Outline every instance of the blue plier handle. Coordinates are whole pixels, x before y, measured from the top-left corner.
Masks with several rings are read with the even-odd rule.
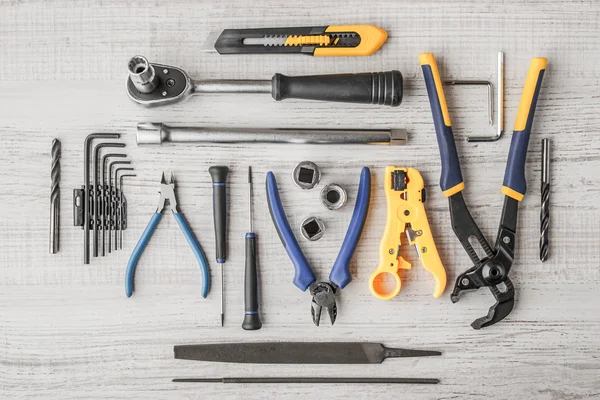
[[[291,229],[281,202],[277,182],[273,173],[268,171],[266,180],[267,198],[270,212],[273,222],[285,249],[294,266],[294,285],[304,291],[317,280]],[[361,172],[359,189],[353,214],[345,237],[328,279],[339,288],[344,288],[352,279],[349,268],[350,261],[354,253],[366,219],[370,201],[371,179],[369,167],[364,167]]]
[[[158,209],[152,216],[147,226],[133,251],[128,263],[125,278],[125,287],[127,297],[132,297],[134,290],[134,279],[135,271],[138,261],[147,245],[159,222],[162,216],[162,210],[165,204],[165,200],[169,200],[172,213],[198,261],[202,275],[202,285],[201,296],[206,299],[210,285],[210,277],[207,259],[201,247],[182,214],[177,211],[177,204],[174,193],[174,185],[173,180],[168,186],[164,181],[164,173],[161,185],[161,198]]]

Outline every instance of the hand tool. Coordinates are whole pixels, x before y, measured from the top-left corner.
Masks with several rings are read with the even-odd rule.
[[[252,54],[293,53],[317,56],[367,56],[376,52],[387,39],[387,31],[372,25],[346,25],[332,26],[280,28],[234,29],[224,29],[214,41],[215,35],[210,34],[205,47],[216,50],[220,54]]]
[[[94,219],[93,224],[93,256],[98,258],[99,238],[99,211],[100,205],[97,197],[102,195],[98,178],[99,164],[98,156],[101,148],[121,148],[125,147],[125,143],[115,142],[101,142],[94,147],[92,162],[93,166],[92,178],[93,182],[93,215]]]
[[[550,187],[550,155],[549,153],[550,139],[542,139],[542,156],[541,179],[541,201],[540,224],[540,259],[543,263],[547,260],[549,252],[549,209]]]
[[[414,246],[423,267],[432,274],[435,280],[435,288],[433,294],[435,298],[440,297],[445,289],[446,283],[446,273],[436,248],[425,210],[426,193],[423,179],[421,175],[416,169],[389,166],[385,168],[384,181],[384,188],[386,196],[387,210],[387,220],[384,234],[380,243],[380,262],[376,270],[371,274],[369,283],[372,294],[382,300],[388,300],[396,296],[401,288],[401,277],[399,273],[399,269],[411,269],[411,264],[400,255],[401,233],[405,234],[410,245]],[[391,277],[394,285],[390,286],[386,280]]]
[[[122,191],[118,188],[120,188],[120,180],[118,175],[119,171],[133,171],[135,168],[123,167],[115,168],[114,177],[114,193],[111,193],[111,213],[109,219],[111,223],[109,232],[108,230],[109,240],[109,247],[110,245],[110,237],[112,233],[113,239],[113,248],[115,251],[118,250],[117,236],[117,232],[118,228],[122,224],[120,211],[122,211],[122,206],[121,201],[123,198]]]
[[[106,170],[107,162],[109,158],[125,158],[127,154],[121,153],[107,153],[102,156],[101,161],[101,186],[101,216],[102,234],[102,238],[101,255],[105,257],[106,243],[106,232],[111,230],[108,230],[108,218],[110,195],[111,197],[110,188],[110,182],[106,183]]]
[[[61,169],[60,171],[61,141],[55,138],[52,142],[51,153],[52,160],[51,165],[51,182],[50,205],[50,229],[49,250],[50,254],[57,254],[59,249],[60,212],[60,186],[59,188]]]
[[[317,384],[438,384],[440,379],[428,378],[381,378],[359,377],[356,378],[350,377],[261,377],[234,377],[230,378],[179,378],[173,379],[173,383],[242,383],[247,384],[254,383],[273,384],[277,383],[296,384],[302,383]]]
[[[322,130],[302,129],[259,129],[237,128],[212,128],[171,126],[161,123],[139,123],[137,127],[137,134],[136,139],[138,145],[161,145],[165,142],[180,143],[281,143],[304,144],[337,144],[402,145],[407,143],[407,132],[403,129],[355,130],[342,130],[326,129]]]
[[[282,205],[276,180],[273,172],[268,172],[266,182],[268,205],[273,222],[284,247],[294,266],[294,276],[293,284],[304,292],[308,287],[312,297],[311,306],[311,312],[314,324],[319,325],[322,308],[327,309],[332,325],[335,321],[337,314],[335,295],[338,289],[343,289],[352,279],[349,269],[349,265],[362,231],[369,207],[371,179],[369,168],[364,167],[361,172],[358,193],[353,214],[339,253],[329,275],[329,281],[317,281],[315,276],[291,229]]]
[[[347,193],[344,188],[337,184],[333,183],[326,186],[321,190],[320,194],[320,198],[323,205],[329,210],[337,210],[345,205],[347,201]]]
[[[322,75],[289,77],[278,73],[269,80],[193,80],[182,69],[167,65],[152,63],[142,56],[134,56],[128,64],[127,92],[131,100],[142,106],[151,107],[176,103],[197,94],[212,93],[270,93],[275,100],[280,101],[288,98],[394,106],[400,105],[403,93],[402,74],[398,71],[352,74]]]
[[[199,361],[241,363],[268,364],[380,364],[387,358],[439,356],[443,353],[438,351],[391,348],[384,347],[381,343],[361,342],[270,342],[248,343],[224,343],[189,345],[174,345],[174,358]]]
[[[115,219],[113,218],[114,212],[114,208],[116,193],[116,186],[113,186],[113,166],[122,165],[127,165],[131,164],[131,160],[117,160],[113,161],[109,161],[107,169],[108,175],[107,179],[108,187],[107,216],[107,230],[109,231],[108,238],[108,253],[112,253],[112,242],[110,233],[113,229],[115,225]]]
[[[311,189],[318,185],[321,175],[319,167],[315,163],[308,161],[301,161],[294,169],[292,175],[293,181],[300,189],[307,190]]]
[[[175,188],[176,186],[172,173],[168,184],[163,171],[159,188],[159,200],[157,208],[132,253],[127,266],[125,281],[126,297],[131,297],[134,291],[134,276],[136,267],[138,261],[160,221],[163,212],[166,206],[169,208],[176,221],[179,226],[199,263],[202,276],[202,284],[201,297],[206,298],[210,285],[210,276],[206,257],[200,245],[182,214],[178,210]]]
[[[453,230],[474,265],[464,273],[458,276],[451,297],[452,302],[457,302],[462,291],[488,287],[494,296],[496,303],[489,310],[488,315],[474,321],[471,325],[474,329],[490,326],[504,319],[512,310],[514,303],[514,287],[508,275],[514,259],[518,204],[523,198],[526,190],[525,169],[527,150],[536,105],[547,61],[545,58],[533,58],[530,66],[518,111],[506,167],[502,191],[505,196],[496,242],[493,250],[483,235],[467,209],[462,193],[464,185],[449,115],[437,66],[432,53],[422,53],[420,59],[431,107],[442,164],[440,185],[443,193],[448,199]],[[471,237],[475,238],[486,254],[481,259],[469,241]]]
[[[226,186],[227,176],[229,172],[229,168],[225,166],[211,166],[208,171],[211,176],[213,189],[213,212],[215,239],[216,255],[216,261],[220,268],[221,280],[221,326],[224,326],[224,274],[223,269],[227,256],[227,243],[226,239],[227,233],[227,193]]]
[[[123,179],[127,177],[136,177],[136,174],[122,174],[119,179],[119,206],[117,214],[118,214],[117,223],[116,229],[117,229],[119,245],[119,249],[123,249],[123,230],[124,222],[126,218],[126,201],[123,192]]]
[[[488,116],[488,122],[491,127],[493,124],[493,86],[491,82],[486,80],[447,80],[443,82],[446,85],[455,86],[459,85],[474,86],[487,86],[487,94]],[[469,138],[466,140],[471,141]]]
[[[262,324],[258,310],[259,309],[257,259],[256,235],[253,228],[253,218],[252,199],[253,195],[252,184],[252,170],[249,165],[248,172],[249,229],[245,236],[245,269],[244,288],[245,314],[242,326],[243,330],[257,330],[261,328]]]
[[[304,219],[301,223],[301,233],[304,238],[310,241],[315,241],[320,239],[323,235],[325,231],[325,226],[323,222],[319,217],[311,216]]]
[[[502,135],[504,131],[504,52],[498,52],[497,63],[497,72],[496,105],[496,115],[497,121],[496,134],[492,136],[473,136],[467,137],[467,142],[488,142],[497,141]]]
[[[80,199],[82,204],[84,239],[84,264],[89,264],[90,260],[89,236],[90,230],[90,201],[91,197],[90,188],[90,155],[93,141],[96,139],[116,139],[120,138],[120,134],[116,133],[93,133],[88,135],[84,141],[84,191],[83,195]],[[74,193],[74,202],[77,202],[77,189]],[[75,214],[75,220],[78,221],[78,216]]]
[[[497,92],[496,109],[497,127],[496,134],[492,136],[471,136],[467,137],[467,142],[488,142],[497,141],[502,135],[504,131],[504,52],[498,52],[497,61]],[[487,81],[445,81],[444,84],[466,84],[483,85],[487,86],[488,94],[488,112],[489,124],[493,126],[493,87],[491,82]]]

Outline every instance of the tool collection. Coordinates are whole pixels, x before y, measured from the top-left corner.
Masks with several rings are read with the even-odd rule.
[[[510,146],[502,190],[504,201],[495,247],[489,244],[469,212],[463,195],[464,185],[442,82],[447,85],[477,85],[487,87],[488,123],[493,126],[494,85],[486,79],[459,79],[442,81],[433,53],[422,53],[419,58],[429,100],[441,161],[440,189],[449,202],[451,226],[473,265],[457,277],[450,299],[456,303],[464,291],[488,287],[496,301],[487,314],[470,324],[475,329],[487,328],[506,318],[514,308],[515,289],[509,275],[515,257],[518,204],[524,199],[526,156],[536,106],[548,60],[533,57],[525,83]],[[350,265],[368,216],[372,191],[371,169],[365,165],[359,173],[357,193],[331,180],[326,172],[313,161],[302,161],[285,174],[269,170],[264,176],[266,192],[257,204],[266,202],[273,224],[293,268],[293,285],[311,296],[311,319],[318,327],[324,310],[333,326],[339,316],[335,297],[352,281]],[[170,105],[202,93],[269,94],[276,100],[293,99],[399,106],[403,98],[403,79],[400,71],[354,74],[289,77],[278,73],[269,80],[194,80],[181,68],[149,62],[144,56],[129,59],[126,93],[133,102],[146,107]],[[446,270],[436,246],[425,208],[427,196],[424,179],[416,167],[385,167],[382,187],[387,207],[386,226],[379,245],[379,264],[369,276],[369,289],[376,298],[389,301],[399,296],[405,271],[412,265],[401,254],[401,235],[415,249],[421,266],[433,276],[433,297],[440,298],[446,289]],[[74,225],[82,228],[84,239],[83,263],[88,265],[92,257],[102,257],[123,247],[123,233],[127,228],[127,202],[124,192],[124,180],[137,177],[119,133],[91,133],[84,140],[84,185],[73,192]],[[379,343],[339,342],[275,342],[267,343],[223,343],[174,346],[175,359],[262,364],[380,364],[385,358],[439,356],[439,351],[387,348]],[[368,56],[378,51],[389,36],[383,29],[370,25],[223,30],[209,46],[220,54],[304,54],[316,56]],[[261,143],[339,145],[406,145],[408,136],[405,129],[234,128],[173,125],[157,122],[139,122],[136,137],[138,146],[168,143],[207,144]],[[209,294],[211,280],[209,263],[200,243],[178,207],[174,174],[161,174],[158,205],[132,253],[125,269],[125,296],[133,296],[135,270],[164,212],[171,211],[200,267],[202,284],[198,294],[205,299]],[[245,235],[244,304],[241,329],[250,331],[262,329],[259,256],[253,220],[253,170],[247,166],[248,230]],[[216,263],[220,269],[221,326],[225,326],[225,290],[224,267],[228,257],[228,177],[236,172],[236,166],[215,165],[207,169],[211,179]],[[353,203],[353,211],[339,251],[327,279],[318,280],[296,237],[297,230],[305,240],[303,247],[326,236],[327,214],[339,219],[340,208]],[[435,378],[330,377],[290,377],[176,378],[174,382],[269,383],[439,383]],[[50,253],[59,252],[61,142],[56,138],[51,144]],[[550,171],[549,138],[542,141],[541,205],[539,255],[542,262],[548,258]],[[305,217],[294,230],[287,218],[276,175],[285,190],[313,191],[318,211]],[[496,135],[468,137],[469,142],[486,142],[500,140],[504,130],[504,54],[500,52],[497,59]],[[240,266],[227,264],[231,271],[242,271]]]

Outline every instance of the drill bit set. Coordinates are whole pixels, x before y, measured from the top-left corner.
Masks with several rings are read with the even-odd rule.
[[[123,232],[127,227],[127,206],[125,197],[123,193],[123,180],[127,177],[134,177],[131,161],[126,159],[127,154],[120,152],[108,152],[101,154],[102,149],[114,149],[126,147],[124,143],[119,141],[105,141],[94,143],[99,139],[120,139],[120,133],[94,133],[87,136],[84,142],[84,183],[80,189],[74,189],[73,198],[74,225],[82,227],[84,234],[84,264],[90,264],[90,252],[95,257],[102,256],[122,248],[123,240]]]

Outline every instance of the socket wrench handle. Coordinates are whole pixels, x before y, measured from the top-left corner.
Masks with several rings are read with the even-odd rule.
[[[403,85],[402,74],[396,70],[391,71],[369,73],[349,74],[323,75],[289,77],[278,73],[272,77],[272,97],[278,101],[289,98],[335,102],[342,102],[383,105],[396,107],[401,104],[403,93]]]

